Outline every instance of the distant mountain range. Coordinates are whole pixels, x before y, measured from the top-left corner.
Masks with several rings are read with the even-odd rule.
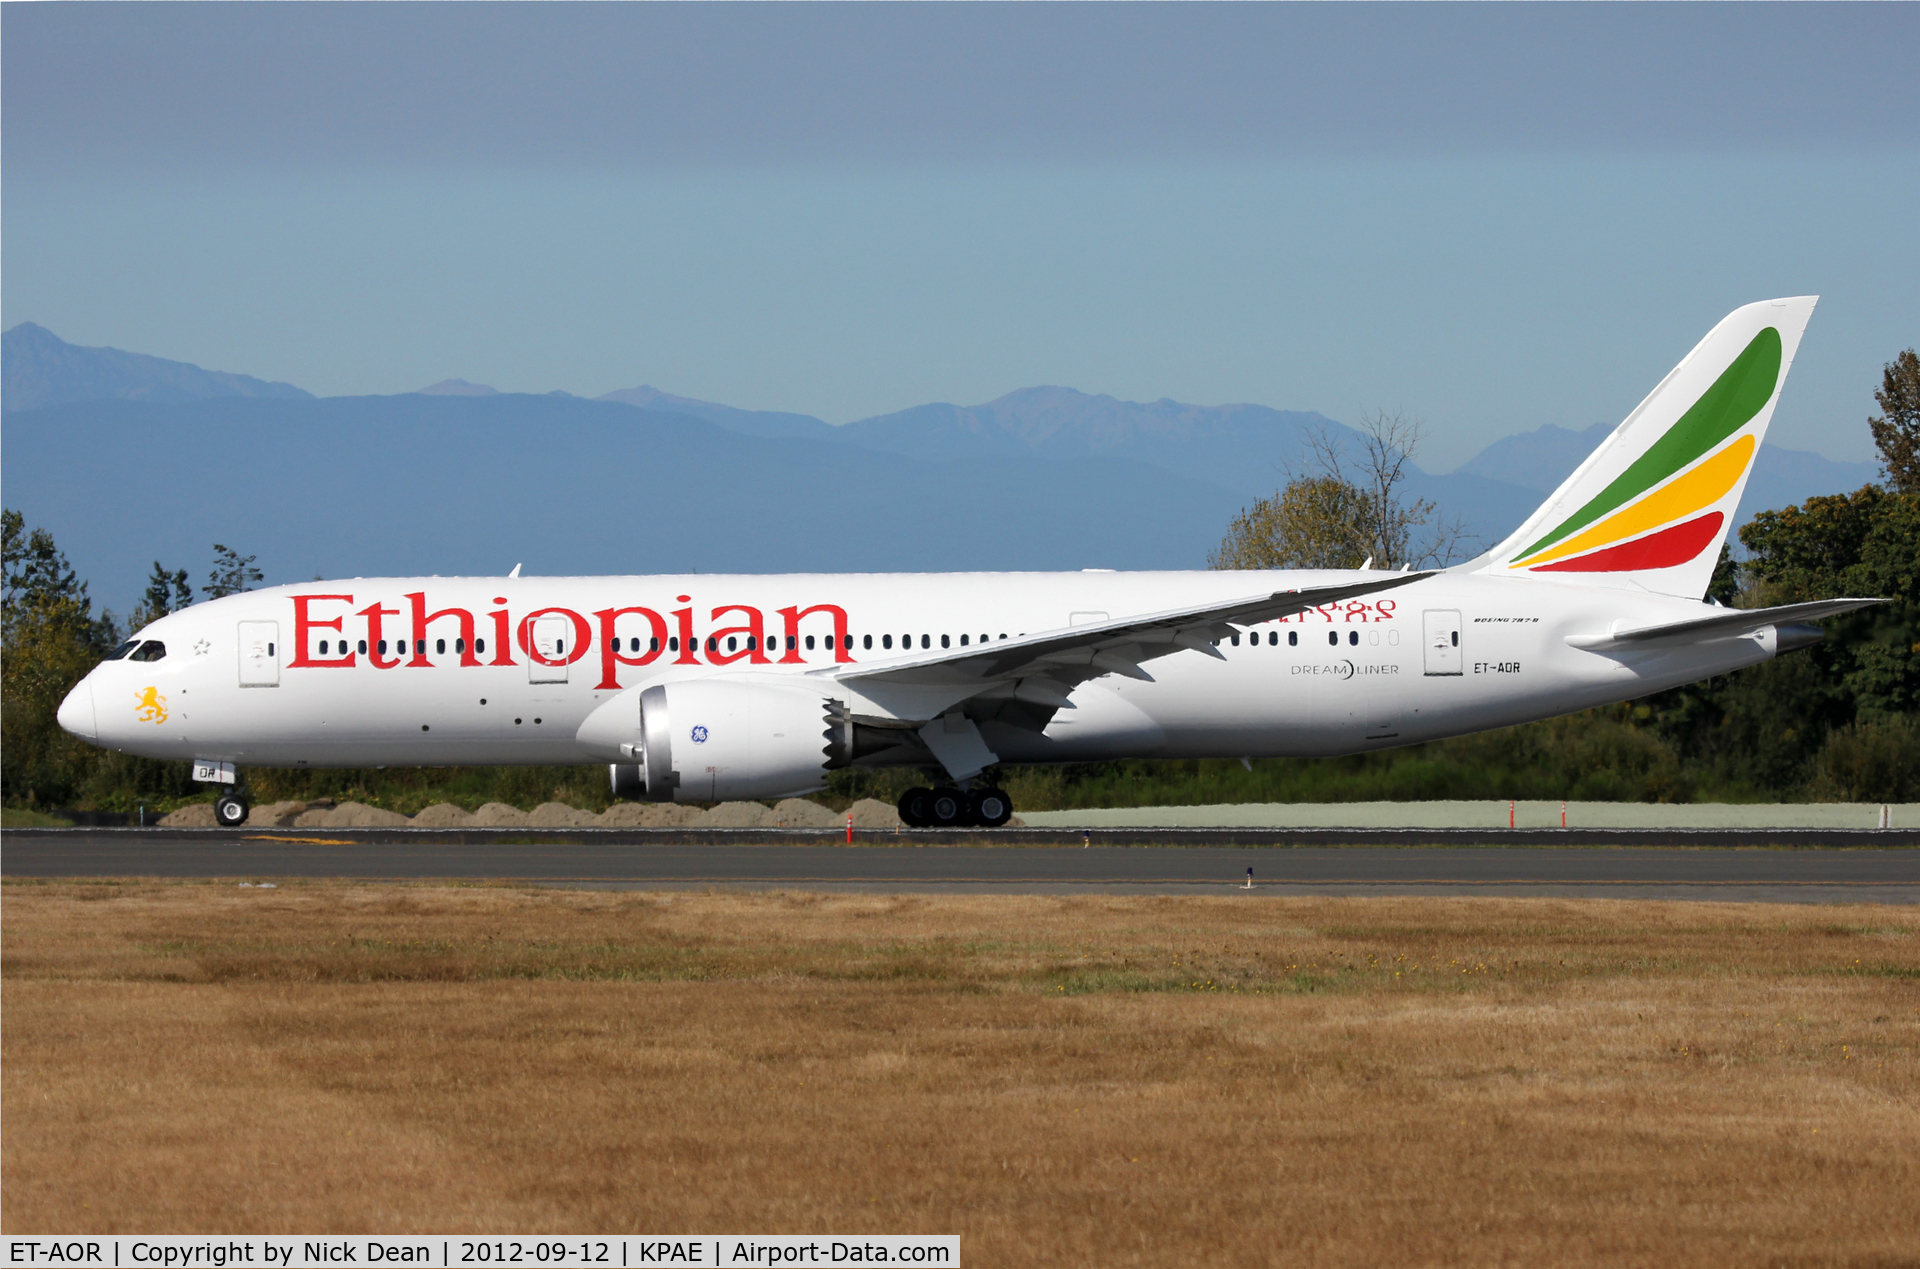
[[[308,399],[313,395],[289,384],[264,381],[250,376],[202,369],[194,365],[115,349],[70,345],[34,322],[20,324],[0,335],[0,408],[7,413],[75,401],[102,400],[187,401],[231,396],[276,399]]]
[[[456,378],[401,396],[316,398],[294,387],[116,350],[74,347],[29,322],[4,333],[5,504],[50,529],[101,598],[135,594],[151,560],[195,568],[215,539],[259,555],[272,581],[319,574],[499,573],[524,560],[532,572],[807,571],[1201,567],[1237,509],[1276,488],[1306,457],[1304,437],[1316,430],[1351,439],[1351,430],[1320,415],[1257,407],[1128,402],[1060,387],[1026,388],[980,406],[925,405],[836,427],[809,415],[739,409],[636,386],[591,401],[565,393],[511,394]],[[1610,424],[1579,432],[1552,427],[1498,441],[1452,474],[1412,473],[1408,483],[1491,544],[1524,518],[1604,437]],[[1739,514],[1860,486],[1875,469],[1764,446]]]
[[[1577,432],[1552,425],[1497,441],[1456,470],[1454,476],[1476,476],[1530,490],[1544,498],[1595,449],[1615,425],[1602,423]],[[1769,443],[1761,446],[1736,515],[1736,524],[1744,524],[1756,511],[1799,503],[1814,495],[1852,491],[1878,478],[1876,464],[1833,461],[1813,452],[1784,449]]]

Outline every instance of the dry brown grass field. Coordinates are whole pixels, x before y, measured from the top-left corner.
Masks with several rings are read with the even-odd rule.
[[[1920,1265],[1920,912],[1897,908],[1488,899],[1054,897],[582,892],[509,887],[9,882],[0,893],[4,980],[0,1219],[8,1232],[959,1232],[969,1265]]]

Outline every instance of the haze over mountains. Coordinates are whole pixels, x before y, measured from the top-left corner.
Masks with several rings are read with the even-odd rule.
[[[4,333],[5,503],[53,532],[99,600],[124,610],[153,560],[201,571],[215,539],[259,556],[271,583],[321,575],[502,573],[523,560],[531,573],[805,571],[1202,567],[1235,512],[1302,464],[1309,432],[1352,433],[1326,417],[1258,406],[1128,402],[1060,387],[1025,388],[978,407],[929,404],[836,427],[807,415],[738,409],[638,386],[589,400],[565,393],[509,394],[456,378],[396,396],[316,398],[295,387],[115,350],[73,347],[26,323]],[[1496,442],[1452,474],[1413,473],[1408,486],[1466,522],[1488,544],[1507,533],[1595,447],[1612,423],[1578,432],[1551,426]],[[1739,514],[1860,486],[1874,468],[1763,446]]]
[[[289,384],[264,381],[250,376],[209,370],[185,363],[114,349],[70,345],[39,325],[26,321],[6,331],[0,339],[0,406],[6,413],[67,402],[97,399],[180,401],[229,396],[292,399],[311,398],[311,394]]]

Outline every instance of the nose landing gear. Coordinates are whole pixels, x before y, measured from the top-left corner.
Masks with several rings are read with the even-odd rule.
[[[192,778],[198,782],[224,785],[225,789],[212,806],[217,826],[229,828],[238,827],[247,819],[250,803],[241,771],[232,760],[195,757],[192,768]]]
[[[250,811],[250,803],[244,792],[236,788],[220,796],[214,804],[214,814],[217,822],[220,826],[229,828],[238,827],[244,823]]]
[[[1010,819],[1012,812],[1011,798],[996,786],[965,791],[949,786],[933,789],[918,787],[909,790],[900,798],[897,808],[903,823],[910,827],[1001,827]]]

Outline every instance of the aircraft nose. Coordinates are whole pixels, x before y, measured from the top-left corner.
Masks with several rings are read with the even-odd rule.
[[[57,711],[57,721],[64,730],[83,739],[92,740],[96,737],[95,709],[92,688],[89,680],[83,680],[68,693]]]

